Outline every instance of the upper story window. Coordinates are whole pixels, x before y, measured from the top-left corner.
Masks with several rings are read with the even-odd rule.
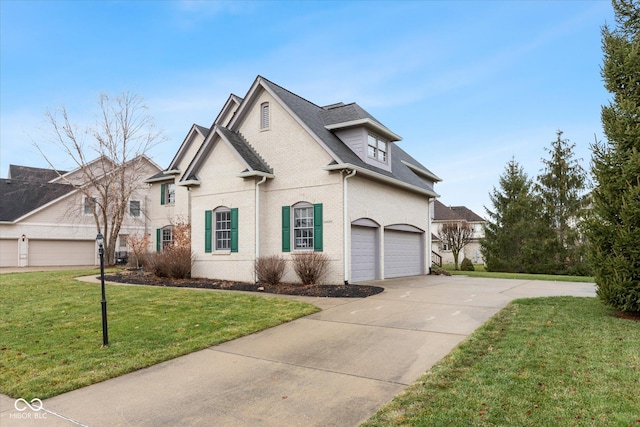
[[[175,204],[175,183],[167,183],[161,185],[161,205],[170,204]]]
[[[136,201],[132,200],[129,205],[130,205],[129,214],[133,217],[140,217],[141,212],[141,208],[140,201]]]
[[[378,160],[378,161],[386,163],[387,161],[388,142],[381,139],[371,134],[368,134],[368,157]]]
[[[269,103],[265,102],[261,104],[260,119],[260,129],[262,130],[269,129],[270,125],[270,120]]]
[[[94,213],[96,205],[96,198],[94,197],[85,197],[84,200],[83,209],[83,213],[86,215],[91,215]]]
[[[230,250],[231,245],[231,213],[230,209],[224,208],[220,208],[215,211],[215,251],[226,251]]]

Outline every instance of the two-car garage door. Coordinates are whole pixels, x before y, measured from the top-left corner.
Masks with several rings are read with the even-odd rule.
[[[384,278],[391,278],[418,275],[423,274],[423,261],[424,257],[423,242],[424,232],[412,226],[403,226],[398,229],[384,229],[384,258]],[[381,279],[379,264],[379,238],[378,240],[379,227],[355,225],[351,229],[351,282],[355,283],[370,280]]]

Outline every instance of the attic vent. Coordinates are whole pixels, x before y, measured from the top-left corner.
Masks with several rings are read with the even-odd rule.
[[[265,102],[261,104],[260,129],[264,130],[265,129],[269,129],[270,120],[269,109],[269,102]]]

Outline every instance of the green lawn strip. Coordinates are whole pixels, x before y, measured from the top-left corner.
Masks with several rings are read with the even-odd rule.
[[[368,426],[433,426],[454,425],[477,426],[499,425],[520,426],[563,425],[570,426],[640,426],[640,323],[617,318],[595,298],[552,297],[516,300],[492,318],[445,358],[363,425]]]
[[[484,271],[484,266],[473,266],[477,269],[474,271],[455,271],[453,264],[447,264],[442,267],[453,275],[462,275],[471,277],[486,278],[511,279],[530,280],[558,281],[567,282],[577,282],[594,283],[594,278],[589,276],[575,276],[559,275],[537,274],[514,273],[496,272],[490,272]]]
[[[304,303],[278,298],[204,290],[107,285],[109,347],[102,349],[101,291],[99,285],[77,282],[73,277],[96,273],[92,271],[74,271],[6,274],[0,275],[0,392],[15,398],[45,398],[134,371],[169,359],[246,335],[319,311],[317,307]]]

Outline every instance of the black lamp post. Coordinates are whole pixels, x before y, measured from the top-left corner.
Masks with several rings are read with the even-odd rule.
[[[104,270],[104,240],[103,235],[99,232],[96,238],[96,241],[98,245],[98,250],[100,258],[100,269],[101,283],[102,299],[101,303],[102,307],[102,318],[103,340],[103,346],[108,346],[108,337],[106,297],[105,291]]]

